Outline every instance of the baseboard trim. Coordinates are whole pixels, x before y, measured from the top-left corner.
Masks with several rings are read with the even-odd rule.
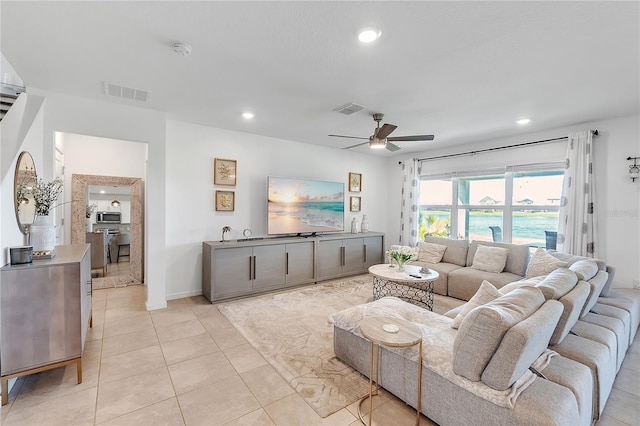
[[[188,297],[199,296],[203,294],[201,289],[199,290],[194,290],[177,293],[172,293],[174,294],[167,295],[167,300],[172,300],[184,298]]]
[[[168,308],[167,307],[167,305],[166,301],[160,304],[152,305],[147,302],[145,304],[146,310],[149,311]]]

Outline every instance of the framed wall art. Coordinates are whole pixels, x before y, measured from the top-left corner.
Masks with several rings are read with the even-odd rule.
[[[237,164],[236,160],[214,158],[214,184],[217,185],[236,186]]]
[[[235,195],[234,191],[216,190],[215,197],[215,211],[234,211],[235,203]]]
[[[351,196],[350,199],[350,211],[353,212],[359,212],[361,209],[361,197],[359,196]]]
[[[350,172],[349,175],[349,191],[352,192],[361,192],[362,188],[362,175],[359,173],[354,173]]]

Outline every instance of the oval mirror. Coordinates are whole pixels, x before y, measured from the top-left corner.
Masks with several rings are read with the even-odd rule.
[[[21,232],[26,235],[29,231],[29,228],[34,221],[35,213],[35,204],[32,193],[32,190],[36,182],[36,172],[34,160],[28,152],[24,151],[20,153],[16,166],[14,181],[14,203],[16,218]]]

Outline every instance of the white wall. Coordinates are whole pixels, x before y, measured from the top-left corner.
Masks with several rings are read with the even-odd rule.
[[[147,309],[154,309],[166,307],[166,280],[164,272],[165,240],[165,196],[166,114],[156,111],[137,107],[135,101],[110,101],[100,102],[33,88],[29,91],[46,97],[43,147],[45,162],[44,167],[49,176],[53,175],[54,159],[55,133],[60,132],[147,143],[148,151],[145,185],[145,271],[144,275],[147,292]]]
[[[633,115],[520,135],[516,137],[484,141],[469,146],[423,152],[399,159],[423,158],[495,147],[565,136],[574,131],[598,129],[599,135],[595,140],[595,164],[599,252],[599,256],[617,268],[614,287],[632,287],[633,280],[640,280],[640,181],[632,182],[628,176],[629,156],[640,156],[640,116]],[[423,174],[451,171],[478,170],[509,165],[564,160],[566,153],[566,141],[537,145],[424,162]],[[393,194],[398,194],[401,180],[401,173],[396,159],[388,162],[392,182],[396,184]],[[388,229],[399,229],[399,216],[390,211]],[[397,239],[397,231],[388,236],[388,240]],[[391,200],[392,207],[399,203],[399,194],[397,200]]]
[[[2,209],[0,216],[0,246],[2,247],[1,266],[10,262],[8,247],[24,245],[28,243],[28,238],[20,232],[15,215],[14,204],[14,179],[17,160],[22,151],[28,151],[33,158],[38,176],[42,176],[41,172],[43,164],[43,150],[42,146],[43,122],[42,99],[37,98],[32,111],[26,104],[26,94],[22,94],[19,104],[14,104],[15,110],[11,109],[0,125],[0,134],[2,141],[0,149],[0,158],[2,158],[3,172],[0,188],[0,205]],[[24,123],[33,120],[27,128],[16,129],[16,127],[24,127]]]
[[[168,298],[178,298],[201,293],[201,254],[203,241],[220,240],[222,226],[231,226],[231,239],[242,238],[242,229],[250,228],[256,237],[266,235],[266,207],[267,175],[345,182],[345,201],[351,195],[361,195],[363,209],[358,213],[347,212],[345,216],[345,230],[349,232],[351,219],[367,213],[371,231],[387,232],[385,225],[388,221],[387,195],[388,185],[386,159],[340,150],[206,127],[175,121],[167,121],[167,199],[166,203],[167,219],[166,273]],[[233,187],[213,186],[213,167],[214,157],[237,160],[237,185]],[[234,190],[236,198],[234,212],[216,212],[214,204],[215,189]],[[363,173],[362,193],[349,193],[346,185],[349,172]]]
[[[61,133],[58,138],[62,142],[65,158],[65,188],[71,189],[72,174],[81,174],[137,178],[146,179],[147,152],[148,144],[144,143],[68,133]],[[69,225],[65,229],[65,241],[70,242],[71,229]],[[71,218],[71,203],[65,205],[66,209],[65,214],[67,218]],[[67,201],[71,201],[71,190],[65,190]],[[95,212],[91,218],[95,219]]]

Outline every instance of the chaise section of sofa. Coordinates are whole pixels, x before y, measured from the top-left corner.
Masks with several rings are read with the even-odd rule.
[[[503,338],[498,338],[496,348],[486,353],[488,361],[479,380],[470,380],[455,373],[453,369],[455,355],[454,346],[459,332],[451,327],[452,319],[434,313],[392,297],[387,297],[362,305],[352,307],[330,316],[329,320],[334,326],[334,350],[339,359],[368,376],[370,343],[359,332],[359,321],[368,315],[382,315],[405,319],[417,325],[423,332],[423,366],[421,412],[440,425],[479,424],[557,424],[590,425],[592,403],[591,398],[591,372],[586,366],[547,351],[548,341],[563,308],[558,301],[545,301],[538,296],[540,308],[532,308],[531,313],[523,313],[523,318],[514,320],[511,314],[506,313],[506,321],[491,315],[491,321],[507,324]],[[414,407],[417,397],[417,349],[383,348],[381,354],[380,385]],[[548,371],[552,379],[539,377],[527,369],[533,362],[543,374]],[[474,345],[472,338],[465,343],[467,347]],[[503,333],[494,327],[494,332]]]

